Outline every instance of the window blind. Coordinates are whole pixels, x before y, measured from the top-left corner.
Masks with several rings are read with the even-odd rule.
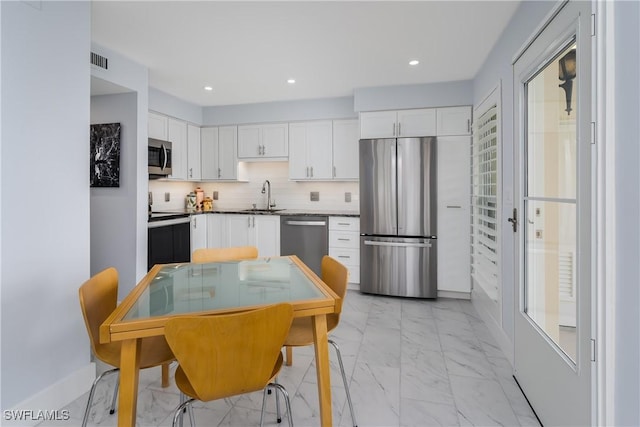
[[[474,135],[471,153],[471,175],[472,179],[471,198],[471,273],[476,282],[493,301],[499,301],[498,268],[497,181],[498,174],[497,156],[498,128],[497,105],[495,104],[482,113],[474,124]]]

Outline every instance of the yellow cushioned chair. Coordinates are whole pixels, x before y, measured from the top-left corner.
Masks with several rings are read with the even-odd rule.
[[[119,372],[121,342],[113,342],[106,344],[100,343],[99,334],[99,327],[115,309],[117,305],[118,283],[118,271],[112,267],[104,270],[87,280],[79,289],[79,300],[93,352],[98,359],[117,368],[106,371],[96,378],[91,388],[87,405],[83,419],[82,426],[86,426],[96,387],[99,381],[107,375]],[[142,339],[140,355],[140,369],[148,368],[162,365],[163,387],[168,383],[168,364],[175,359],[164,337],[157,336]],[[119,382],[117,382],[114,392],[110,411],[112,415],[115,411],[115,405]]]
[[[165,337],[179,364],[175,374],[176,386],[190,399],[184,400],[181,395],[181,404],[176,408],[172,426],[176,426],[184,410],[190,407],[193,400],[209,401],[261,390],[272,387],[281,392],[285,399],[290,427],[293,425],[289,397],[283,386],[271,382],[279,371],[283,363],[281,349],[290,327],[293,316],[293,310],[291,304],[277,304],[262,308],[240,313],[222,315],[175,318],[168,321],[165,326]],[[266,393],[263,397],[263,413],[266,402]]]
[[[348,271],[345,266],[330,256],[324,256],[321,262],[321,279],[343,300],[346,294],[348,279]],[[310,317],[303,317],[294,319],[285,342],[287,357],[287,365],[292,365],[292,347],[308,346],[314,344],[312,321]],[[344,385],[352,419],[353,426],[357,426],[357,424],[342,360],[339,348],[333,340],[329,339],[328,342],[334,347],[336,351]],[[327,329],[329,333],[338,326],[340,317],[339,313],[327,314]]]
[[[197,263],[203,263],[223,261],[249,259],[254,259],[258,257],[258,251],[256,247],[252,246],[243,246],[239,247],[217,248],[197,249],[192,253],[192,262]]]

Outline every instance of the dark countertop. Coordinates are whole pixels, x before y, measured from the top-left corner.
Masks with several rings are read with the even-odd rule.
[[[329,216],[360,217],[359,211],[337,210],[321,210],[299,209],[276,209],[272,211],[252,211],[246,208],[238,208],[236,209],[226,208],[224,209],[215,209],[209,212],[193,211],[182,210],[162,211],[152,212],[149,218],[149,222],[178,218],[191,215],[210,214],[233,214],[256,215],[279,215],[318,216],[316,215]]]

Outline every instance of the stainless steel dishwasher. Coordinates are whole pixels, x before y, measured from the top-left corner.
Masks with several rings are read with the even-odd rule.
[[[323,256],[328,254],[328,216],[320,216],[298,215],[296,216],[281,216],[281,255],[296,255],[319,276],[321,275],[321,261]]]

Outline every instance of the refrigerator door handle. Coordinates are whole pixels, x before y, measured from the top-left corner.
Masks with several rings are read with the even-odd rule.
[[[411,243],[395,242],[377,241],[365,240],[363,244],[370,246],[379,246],[400,247],[404,247],[427,248],[431,248],[432,246],[430,242],[420,243]]]

